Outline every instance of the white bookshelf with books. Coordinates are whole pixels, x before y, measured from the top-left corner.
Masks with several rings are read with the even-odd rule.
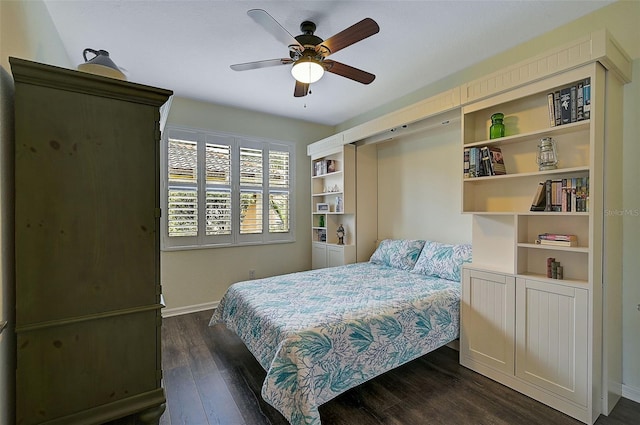
[[[631,77],[620,70],[627,69],[628,58],[617,49],[612,55],[582,65],[560,69],[538,76],[533,69],[526,81],[507,90],[498,90],[463,106],[461,163],[462,181],[462,212],[472,214],[473,262],[464,268],[461,322],[461,360],[462,364],[589,424],[612,409],[621,393],[621,342],[619,335],[602,331],[621,327],[619,314],[621,299],[621,222],[605,213],[621,206],[621,180],[620,169],[622,126],[622,87]],[[504,113],[504,137],[490,138],[491,115]],[[553,143],[553,164],[548,165],[539,153],[551,147]],[[486,77],[488,82],[511,75],[512,69]],[[542,64],[559,55],[557,50],[532,62]],[[596,36],[605,38],[611,50],[616,46],[603,31]]]
[[[312,221],[312,268],[315,269],[352,263],[356,261],[355,227],[356,189],[355,146],[351,145],[343,145],[316,154],[311,157],[312,175],[311,179]],[[338,239],[340,225],[344,229],[342,239]]]

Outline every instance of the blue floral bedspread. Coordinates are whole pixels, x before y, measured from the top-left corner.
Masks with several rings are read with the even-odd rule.
[[[343,392],[387,371],[427,353],[457,338],[459,333],[460,283],[370,263],[359,263],[344,266],[303,272],[237,283],[230,287],[212,316],[210,325],[222,322],[239,336],[267,372],[262,389],[262,398],[281,412],[292,425],[321,424],[318,407]]]

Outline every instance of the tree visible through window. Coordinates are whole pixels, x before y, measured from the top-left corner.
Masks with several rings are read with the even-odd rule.
[[[179,248],[293,241],[291,200],[293,195],[292,167],[294,155],[294,143],[252,140],[233,136],[168,127],[163,138],[165,150],[164,161],[166,173],[163,177],[163,208],[166,212],[163,221],[163,248]]]

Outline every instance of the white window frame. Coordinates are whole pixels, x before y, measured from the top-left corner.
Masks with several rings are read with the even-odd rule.
[[[182,127],[174,125],[168,125],[162,133],[160,162],[161,204],[162,213],[161,222],[161,249],[165,251],[236,246],[295,242],[295,142],[278,141]],[[198,162],[197,178],[198,208],[198,236],[188,236],[170,237],[168,231],[168,196],[169,190],[168,171],[168,150],[170,138],[197,142]],[[211,143],[231,146],[231,159],[232,231],[230,235],[205,235],[206,217],[206,192],[205,147],[207,143]],[[261,149],[263,161],[262,210],[262,232],[254,234],[240,234],[240,168],[239,153],[241,147]],[[289,232],[269,232],[269,196],[271,188],[269,186],[269,151],[283,151],[289,153]]]

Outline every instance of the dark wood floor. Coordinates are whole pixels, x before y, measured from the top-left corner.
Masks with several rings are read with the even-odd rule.
[[[346,392],[319,408],[323,425],[419,425],[423,424],[562,425],[576,425],[581,423],[569,417],[459,365],[457,351],[444,347]],[[266,373],[236,336],[221,325],[207,327],[211,311],[166,318],[163,325],[163,356],[164,384],[167,396],[167,409],[160,421],[161,425],[289,425],[275,409],[263,402],[260,396],[261,385]],[[640,404],[622,398],[609,417],[601,416],[595,424],[601,425],[631,425],[640,423]]]

